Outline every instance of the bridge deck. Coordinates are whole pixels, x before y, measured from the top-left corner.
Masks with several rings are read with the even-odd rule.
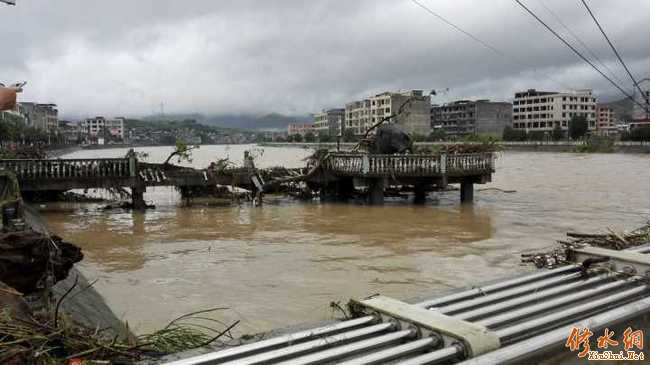
[[[231,167],[218,171],[207,169],[197,169],[161,164],[140,162],[134,157],[124,158],[26,160],[0,160],[0,170],[7,170],[16,174],[22,191],[59,190],[123,187],[143,189],[152,186],[200,186],[233,185],[252,190],[251,174],[258,174],[267,181],[288,176],[276,176],[282,172],[295,176],[296,171],[285,169],[279,171]],[[444,185],[448,182],[487,182],[494,169],[494,153],[441,155],[379,155],[356,153],[335,153],[328,155],[321,165],[320,171],[307,179],[318,184],[328,179],[357,178],[377,179],[388,178],[392,181],[421,182],[432,183]]]
[[[494,170],[495,155],[491,153],[467,154],[413,155],[383,155],[379,154],[373,155],[357,153],[332,153],[325,162],[325,169],[339,176],[366,177],[429,177],[452,176],[466,176],[491,174]]]

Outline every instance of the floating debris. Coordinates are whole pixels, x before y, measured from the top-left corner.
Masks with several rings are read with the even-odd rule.
[[[588,245],[591,246],[615,250],[622,250],[650,243],[650,221],[647,224],[629,233],[618,233],[608,228],[608,233],[599,234],[570,232],[567,233],[568,240],[557,240],[558,246],[545,252],[521,254],[521,259],[523,263],[531,263],[540,268],[552,268],[573,263],[568,260],[568,250],[573,249],[581,248]]]

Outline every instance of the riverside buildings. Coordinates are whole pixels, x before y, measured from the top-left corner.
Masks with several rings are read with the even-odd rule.
[[[445,132],[448,136],[461,136],[471,134],[501,135],[505,127],[512,126],[512,119],[513,109],[511,103],[503,102],[492,102],[488,100],[479,100],[475,101],[465,100],[459,100],[439,106],[435,104],[431,109],[431,127],[434,129],[440,129]]]
[[[563,130],[568,130],[569,122],[573,116],[583,116],[587,119],[589,130],[596,130],[596,100],[591,90],[577,90],[566,92],[542,91],[538,91],[534,89],[516,93],[513,103],[513,128],[529,131],[537,131],[548,132],[552,131],[555,127],[559,127]]]
[[[314,125],[309,123],[292,123],[294,124],[289,124],[287,128],[288,135],[290,136],[298,134],[304,137],[307,133],[312,132],[313,134],[314,130]]]
[[[598,134],[603,135],[609,135],[618,133],[617,122],[615,116],[614,111],[611,107],[601,104],[597,105],[597,121],[596,125]]]
[[[56,104],[45,104],[29,102],[22,102],[18,104],[18,112],[24,116],[25,124],[26,126],[40,130],[50,132],[55,132],[58,128],[58,110]]]
[[[124,139],[124,118],[107,119],[103,117],[99,116],[94,118],[87,118],[80,123],[81,134],[92,143],[103,144],[108,139],[123,141]]]
[[[320,136],[338,136],[342,135],[345,117],[345,109],[337,109],[322,110],[322,112],[314,114],[314,132]]]
[[[401,106],[404,105],[403,112],[392,118],[392,122],[396,123],[404,128],[406,132],[416,135],[421,135],[425,136],[429,134],[431,130],[430,119],[431,121],[431,99],[429,95],[424,95],[422,90],[412,90],[401,92],[386,92],[372,96],[366,99],[349,103],[346,104],[344,118],[345,129],[350,129],[357,135],[362,135],[372,126],[383,119],[389,117],[398,113]]]

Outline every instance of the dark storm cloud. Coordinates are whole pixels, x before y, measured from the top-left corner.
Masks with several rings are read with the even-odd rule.
[[[56,102],[66,114],[140,115],[155,112],[163,101],[168,112],[237,113],[304,113],[339,105],[359,97],[389,89],[450,88],[449,94],[440,96],[437,101],[453,98],[510,99],[515,90],[533,88],[561,90],[568,88],[593,88],[601,96],[616,97],[616,91],[510,0],[421,0],[424,4],[504,52],[507,57],[497,55],[439,21],[409,0],[307,1],[111,0],[57,0],[19,0],[17,7],[0,7],[0,78],[6,82],[29,80],[23,99]],[[589,1],[631,68],[641,77],[650,75],[650,44],[643,33],[650,1]],[[542,5],[546,5],[577,33],[625,83],[628,90],[632,87],[578,0],[527,0],[528,4],[562,34],[569,36]]]

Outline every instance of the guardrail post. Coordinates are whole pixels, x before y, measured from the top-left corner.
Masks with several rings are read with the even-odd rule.
[[[136,177],[137,171],[137,159],[134,153],[129,156],[129,176],[132,177]]]
[[[441,184],[444,189],[448,184],[447,181],[447,155],[448,154],[444,153],[440,155],[440,166],[441,180],[442,178]]]

